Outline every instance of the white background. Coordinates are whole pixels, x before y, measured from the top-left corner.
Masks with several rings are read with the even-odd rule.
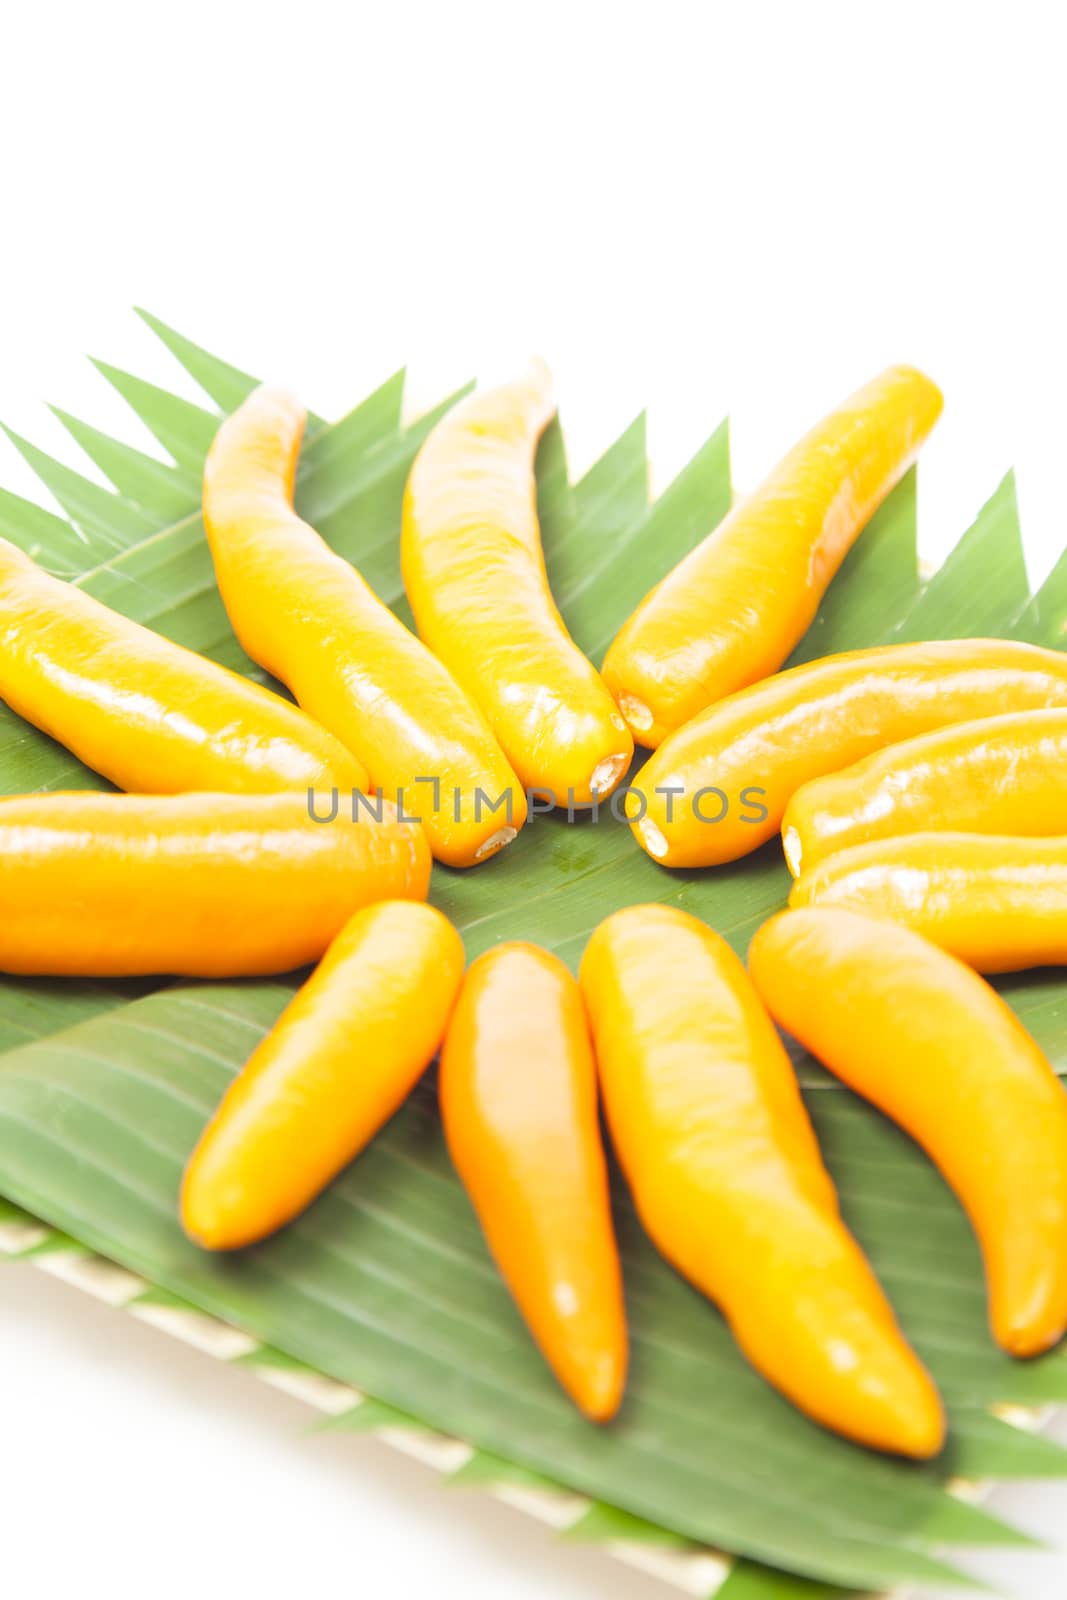
[[[416,397],[427,401],[473,373],[497,377],[534,348],[555,366],[575,466],[581,467],[647,402],[660,476],[674,469],[727,410],[734,416],[735,480],[749,485],[819,412],[890,360],[918,361],[943,384],[948,410],[921,468],[922,546],[943,555],[1010,464],[1018,465],[1030,568],[1040,576],[1066,540],[1061,464],[1067,439],[1062,63],[1048,5],[896,3],[455,5],[50,3],[0,7],[0,417],[75,464],[78,454],[41,403],[48,398],[151,449],[148,437],[82,357],[88,351],[177,387],[182,381],[128,309],[140,302],[241,366],[295,383],[318,411],[339,412],[406,359]],[[472,1495],[449,1491],[375,1442],[303,1437],[298,1408],[24,1267],[0,1269],[0,1369],[4,1374],[0,1586],[20,1600],[94,1592],[107,1574],[112,1597],[331,1594],[552,1597],[651,1600],[667,1591]],[[982,1568],[1030,1600],[1064,1593],[1067,1557],[997,1557]],[[1005,1489],[996,1502],[1053,1539],[1067,1509],[1067,1485]],[[33,477],[3,441],[0,481],[40,499]]]

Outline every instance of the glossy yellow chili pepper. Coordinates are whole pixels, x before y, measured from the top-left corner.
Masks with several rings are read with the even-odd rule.
[[[784,853],[793,876],[812,868],[831,853],[871,840],[934,830],[1038,836],[1067,833],[1067,709],[1019,712],[946,727],[879,751],[849,767],[803,785],[791,798],[781,823]]]
[[[811,908],[780,913],[758,930],[749,953],[751,975],[775,1019],[852,1089],[867,1098],[919,1142],[951,1185],[970,1217],[984,1256],[992,1329],[997,1342],[1013,1356],[1031,1356],[1054,1346],[1067,1328],[1067,1096],[1045,1057],[1006,1003],[976,973],[908,928],[838,909]]]
[[[484,717],[446,668],[375,595],[357,571],[292,510],[292,492],[305,419],[305,409],[286,391],[261,387],[222,425],[207,458],[204,482],[204,519],[222,597],[238,637],[250,656],[290,688],[300,705],[364,761],[374,784],[409,815],[421,818],[437,859],[464,868],[493,855],[514,837],[526,819],[525,797]]]
[[[182,1186],[181,1217],[188,1235],[207,1248],[227,1251],[268,1236],[300,1213],[371,1140],[410,1092],[439,1047],[463,975],[464,955],[460,936],[440,911],[414,901],[385,901],[357,911],[330,946],[325,957],[232,1082],[191,1157]]]
[[[983,834],[929,832],[871,841],[830,855],[795,880],[790,897],[790,906],[836,906],[905,924],[983,973],[1001,973],[1040,965],[1067,965],[1067,837],[1024,838]]]
[[[548,370],[537,362],[523,380],[473,396],[457,405],[430,434],[414,463],[405,498],[402,538],[403,578],[419,633],[479,704],[525,788],[551,796],[557,805],[589,805],[595,791],[604,798],[619,784],[631,761],[632,741],[618,709],[598,673],[569,636],[548,586],[537,517],[534,463],[538,438],[555,411]]]
[[[723,940],[696,919],[674,908],[650,904],[619,911],[597,927],[582,960],[580,980],[593,1030],[605,1106],[614,1144],[645,1226],[662,1254],[720,1307],[747,1359],[797,1406],[825,1426],[875,1448],[923,1458],[936,1454],[944,1439],[944,1420],[935,1387],[905,1340],[866,1260],[844,1223],[787,1055],[740,962]]]
[[[627,814],[642,848],[669,868],[704,866],[736,859],[761,845],[779,829],[788,802],[803,783],[848,766],[881,747],[945,726],[1014,710],[1067,706],[1067,654],[1003,640],[966,639],[882,647],[823,658],[767,679],[713,706],[669,738],[643,767],[627,798]]]
[[[369,787],[366,771],[326,730],[284,699],[109,609],[73,584],[51,577],[12,544],[0,539],[0,695],[17,713],[71,750],[83,762],[122,789],[157,794],[207,790],[249,793],[336,787],[345,792]]]
[[[777,670],[812,623],[826,589],[864,525],[907,469],[941,413],[942,397],[933,383],[914,368],[893,366],[858,391],[814,428],[786,455],[760,489],[743,500],[646,598],[619,632],[605,659],[603,672],[638,742],[656,748],[666,736],[713,703]]]
[[[170,973],[208,978],[279,973],[319,958],[350,915],[364,904],[390,897],[426,898],[432,860],[420,826],[392,821],[353,820],[341,807],[334,822],[312,821],[307,794],[248,796],[207,793],[165,797],[66,793],[0,799],[0,854],[5,888],[0,926],[0,971],[36,975],[117,976]],[[329,797],[321,797],[321,816],[329,815]]]
[[[447,1033],[440,1066],[441,1109],[450,1153],[478,1216],[494,1258],[538,1346],[563,1388],[590,1420],[605,1422],[617,1412],[626,1380],[627,1340],[621,1281],[597,1111],[596,1073],[580,992],[569,972],[553,955],[533,945],[512,943],[493,948],[471,965]]]

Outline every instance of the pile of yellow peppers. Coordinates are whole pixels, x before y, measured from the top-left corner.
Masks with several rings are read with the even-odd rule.
[[[7,886],[0,969],[20,974],[236,976],[318,965],[233,1082],[189,1161],[180,1202],[186,1232],[208,1250],[235,1250],[287,1224],[369,1142],[439,1052],[440,1105],[449,1148],[499,1267],[555,1376],[590,1420],[609,1422],[624,1399],[628,1336],[599,1110],[645,1226],[661,1252],[720,1308],[749,1361],[818,1423],[874,1448],[926,1459],[944,1442],[943,1405],[840,1211],[776,1023],[920,1142],[965,1205],[984,1254],[993,1337],[1020,1358],[1050,1348],[1067,1330],[1067,1100],[1049,1062],[981,974],[1067,960],[1067,655],[1016,642],[973,640],[887,646],[780,670],[865,523],[911,464],[942,409],[939,390],[914,368],[890,368],[829,415],[637,606],[597,671],[569,636],[548,586],[536,510],[534,455],[555,406],[548,369],[536,362],[521,380],[463,401],[426,438],[406,487],[400,554],[417,633],[407,629],[292,507],[305,412],[288,392],[261,387],[221,427],[205,464],[204,521],[222,599],[247,654],[291,690],[295,705],[126,620],[0,540],[0,697],[125,793],[32,795],[0,801],[0,852]],[[593,932],[576,978],[537,944],[502,943],[466,968],[461,938],[428,900],[432,861],[473,869],[508,847],[536,802],[587,809],[615,795],[640,847],[665,868],[707,868],[753,851],[779,831],[794,882],[789,907],[758,930],[746,965],[700,920],[662,904],[621,908]],[[654,752],[627,787],[635,741]]]

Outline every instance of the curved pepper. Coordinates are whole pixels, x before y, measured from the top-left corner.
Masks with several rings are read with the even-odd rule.
[[[945,727],[874,753],[856,764],[803,785],[790,799],[782,821],[783,850],[792,875],[811,869],[831,853],[872,840],[930,831],[1038,836],[1067,834],[1067,709],[1019,712]]]
[[[416,458],[406,491],[401,546],[404,583],[420,635],[483,710],[507,756],[526,788],[550,796],[555,804],[585,806],[608,795],[619,783],[632,760],[632,741],[616,705],[598,673],[569,636],[548,586],[537,517],[534,463],[538,438],[555,411],[548,370],[537,362],[524,380],[472,396],[455,407],[432,431]]]
[[[580,993],[572,976],[554,956],[533,945],[513,943],[494,947],[471,965],[447,1033],[440,1066],[441,1107],[450,1154],[478,1216],[493,1255],[537,1344],[563,1387],[590,1420],[608,1421],[621,1403],[627,1363],[627,1340],[621,1281],[597,1111],[596,1073]]]
[[[983,973],[1000,973],[1044,965],[1067,965],[1067,837],[1025,838],[980,834],[930,832],[904,835],[854,846],[826,857],[792,884],[790,906],[835,906],[905,924]]]
[[[232,1250],[267,1236],[299,1214],[366,1145],[401,1104],[438,1050],[463,974],[463,942],[448,920],[432,907],[412,901],[385,901],[359,910],[343,928],[306,984],[300,989],[227,1090],[190,1159],[182,1184],[181,1213],[186,1233],[208,1249]]]
[[[339,806],[334,821],[313,821],[307,794],[244,796],[206,793],[166,797],[87,793],[35,795],[0,799],[0,862],[3,868],[4,900],[0,924],[0,971],[22,974],[110,977],[168,973],[209,978],[280,973],[319,958],[355,909],[384,898],[426,899],[431,866],[430,852],[419,824],[354,820]],[[316,800],[322,818],[330,814],[330,797]]]
[[[291,689],[300,705],[365,762],[375,787],[424,824],[435,857],[450,865],[463,868],[488,858],[513,839],[526,820],[526,798],[483,716],[447,670],[375,595],[357,571],[292,510],[292,492],[305,419],[305,409],[286,391],[261,387],[222,425],[208,454],[204,480],[204,519],[221,594],[239,640],[252,657]]]
[[[735,859],[760,846],[779,829],[788,801],[805,782],[848,766],[884,746],[948,725],[1017,710],[1067,706],[1067,654],[1022,643],[988,638],[887,646],[826,657],[767,679],[710,708],[665,741],[645,765],[627,797],[627,814],[639,843],[652,857],[669,867],[707,866]]]
[[[619,632],[604,661],[603,673],[639,743],[656,748],[665,737],[711,704],[777,670],[812,623],[828,585],[865,524],[910,465],[941,412],[942,398],[934,383],[912,367],[893,366],[859,390],[800,440],[757,491],[740,501],[717,528],[649,594]]]
[[[974,1227],[985,1260],[991,1324],[996,1341],[1013,1356],[1032,1356],[1057,1344],[1067,1327],[1067,1097],[1050,1064],[1005,1002],[973,971],[908,928],[843,910],[815,908],[782,912],[758,930],[748,955],[752,977],[774,1018],[844,1082],[900,1125],[922,1146],[960,1199]]]
[[[644,1225],[665,1256],[720,1308],[747,1359],[797,1406],[825,1426],[875,1448],[918,1457],[933,1456],[943,1443],[944,1420],[934,1385],[904,1339],[866,1259],[844,1224],[789,1059],[738,958],[719,936],[687,913],[650,904],[616,912],[596,929],[582,959],[580,979],[593,1030],[604,1102],[612,1137]]]
[[[67,747],[79,759],[123,790],[160,794],[205,790],[249,793],[335,787],[346,793],[369,788],[366,771],[333,736],[288,701],[111,610],[73,584],[51,577],[12,544],[0,539],[0,695],[15,712]]]

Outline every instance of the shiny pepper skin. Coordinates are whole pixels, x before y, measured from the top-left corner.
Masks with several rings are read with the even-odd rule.
[[[439,1066],[441,1111],[450,1154],[480,1221],[495,1260],[533,1336],[561,1385],[590,1420],[606,1423],[620,1406],[626,1375],[627,1339],[621,1280],[597,1110],[596,1072],[581,997],[575,980],[556,957],[532,944],[508,943],[489,950],[471,965],[448,1030]]]
[[[261,975],[288,971],[320,957],[354,910],[384,898],[426,899],[432,862],[424,834],[418,824],[358,820],[340,809],[334,822],[312,821],[307,794],[253,796],[201,793],[176,796],[136,796],[91,793],[42,794],[0,799],[0,856],[5,894],[0,927],[0,971],[33,975],[113,977],[168,973],[207,978]]]
[[[793,876],[816,865],[830,853],[862,843],[901,834],[936,831],[1041,836],[1067,834],[1067,712],[1066,708],[1017,712],[948,726],[878,751],[856,764],[803,785],[791,798],[782,821],[783,849]]]
[[[9,542],[0,539],[0,695],[15,712],[67,747],[80,760],[123,790],[153,794],[203,791],[255,793],[337,787],[344,794],[369,788],[366,770],[333,736],[288,701],[115,612],[75,585],[50,576]]]
[[[549,588],[536,509],[534,463],[538,438],[555,412],[550,375],[542,363],[534,363],[524,379],[467,398],[452,409],[430,434],[414,462],[405,497],[401,547],[404,583],[420,635],[479,704],[523,785],[561,806],[586,806],[609,795],[628,770],[633,750],[631,736],[603,680],[568,634]]]
[[[910,929],[841,909],[818,907],[782,912],[763,925],[752,941],[748,959],[753,980],[774,1018],[834,1074],[908,1132],[926,1151],[967,1210],[985,1261],[990,1319],[995,1341],[1012,1356],[1033,1356],[1054,1346],[1067,1330],[1067,1097],[1049,1062],[1006,1003],[978,974]]]
[[[1045,965],[1067,965],[1067,836],[1033,838],[996,835],[930,832],[875,840],[830,854],[794,881],[789,905],[838,907],[905,924],[982,973],[994,974]]]
[[[305,409],[285,390],[260,387],[222,424],[207,458],[204,482],[204,521],[222,597],[238,637],[251,657],[291,688],[299,704],[367,765],[373,784],[407,815],[422,819],[435,857],[453,867],[468,867],[490,858],[514,838],[526,819],[526,798],[481,712],[447,670],[372,591],[360,574],[295,513],[291,499],[305,419]]]
[[[181,1211],[185,1231],[206,1249],[234,1249],[264,1238],[299,1214],[366,1145],[404,1100],[438,1049],[464,972],[463,943],[441,912],[417,901],[389,900],[360,909],[341,930],[307,983],[300,989],[227,1090],[187,1166],[182,1188]]]
[[[605,658],[603,672],[638,742],[655,749],[672,732],[718,700],[776,671],[812,623],[827,586],[871,515],[909,467],[940,414],[943,399],[935,385],[916,369],[899,365],[884,371],[818,424],[787,455],[755,493],[741,499],[723,521],[646,598],[618,633]]]
[[[943,1412],[934,1386],[895,1323],[893,1312],[854,1238],[845,1226],[786,1052],[739,959],[718,935],[682,910],[648,904],[616,912],[596,929],[581,962],[580,981],[590,1018],[608,1124],[642,1222],[661,1252],[722,1310],[742,1351],[759,1371],[805,1413],[834,1431],[877,1449],[923,1458],[937,1454],[944,1437]]]
[[[846,767],[883,747],[944,726],[1016,710],[1067,706],[1067,654],[1013,641],[968,639],[885,646],[825,657],[760,682],[711,707],[664,742],[640,771],[627,796],[626,813],[640,845],[667,868],[708,866],[736,859],[759,847],[779,830],[788,802],[803,783]]]

